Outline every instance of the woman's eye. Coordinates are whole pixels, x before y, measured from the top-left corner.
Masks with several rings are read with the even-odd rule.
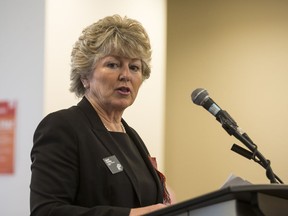
[[[132,71],[137,72],[140,70],[140,67],[135,65],[131,65],[130,68]]]
[[[107,66],[108,67],[112,69],[115,69],[119,67],[120,66],[116,63],[108,63]]]

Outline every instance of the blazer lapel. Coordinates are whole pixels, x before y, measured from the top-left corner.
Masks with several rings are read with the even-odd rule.
[[[134,172],[131,169],[128,162],[116,145],[114,145],[114,141],[110,134],[105,127],[96,111],[95,111],[93,107],[88,100],[84,97],[83,98],[78,104],[78,105],[83,112],[87,117],[88,120],[91,125],[93,132],[110,153],[111,155],[116,155],[118,159],[123,167],[125,172],[130,180],[137,195],[138,200],[141,205],[141,200],[140,196],[139,187],[138,187]]]
[[[163,189],[162,188],[162,184],[156,171],[151,162],[149,158],[149,152],[142,140],[133,129],[131,129],[129,125],[122,119],[122,122],[125,128],[126,132],[130,137],[133,141],[134,143],[137,147],[144,161],[152,175],[156,183],[157,187],[157,198],[158,202],[163,202],[163,197],[162,193]]]

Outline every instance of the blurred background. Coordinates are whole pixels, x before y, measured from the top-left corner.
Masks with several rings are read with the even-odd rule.
[[[228,135],[212,115],[201,107],[193,104],[191,100],[191,93],[197,88],[205,88],[218,105],[229,113],[258,146],[261,153],[270,160],[274,171],[286,184],[288,180],[288,160],[286,156],[288,152],[287,123],[288,98],[286,94],[288,90],[288,2],[279,0],[270,1],[266,0],[235,1],[227,0],[156,0],[60,0],[0,0],[0,102],[16,102],[15,131],[13,146],[13,171],[0,173],[0,215],[11,216],[29,215],[30,154],[34,130],[41,119],[50,112],[72,106],[79,101],[69,91],[70,55],[73,45],[84,27],[107,15],[118,14],[139,20],[146,29],[150,37],[153,50],[152,71],[151,77],[143,84],[135,104],[125,112],[125,120],[138,131],[152,154],[157,157],[158,162],[179,202],[219,189],[231,173],[255,184],[269,184],[264,169],[257,164],[238,155],[230,150],[233,143],[241,144],[238,140]],[[0,151],[0,167],[3,159]]]
[[[287,184],[288,178],[287,156],[288,152],[287,126],[288,118],[287,112],[288,108],[288,22],[288,1],[269,1],[265,0],[237,1],[220,0],[188,1],[170,1],[167,6],[167,54],[165,118],[165,169],[169,180],[177,195],[180,200],[195,196],[219,188],[231,173],[256,184],[269,183],[266,177],[264,169],[257,164],[242,157],[230,150],[233,143],[241,144],[238,140],[229,136],[211,114],[201,107],[193,104],[190,99],[190,95],[193,90],[200,87],[207,89],[210,96],[220,107],[228,112],[238,124],[252,139],[266,158],[270,159],[275,173]]]

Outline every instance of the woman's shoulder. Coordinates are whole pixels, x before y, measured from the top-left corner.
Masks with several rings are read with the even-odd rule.
[[[77,106],[72,106],[72,107],[51,112],[44,117],[43,120],[47,119],[60,120],[64,118],[70,118],[72,116],[78,115],[79,111],[77,110]]]
[[[64,108],[51,112],[44,117],[43,120],[46,119],[53,119],[57,120],[63,118],[67,118],[72,119],[77,116],[82,115],[82,112],[80,106],[83,107],[85,107],[84,109],[88,109],[85,106],[87,106],[87,100],[88,99],[84,98],[76,105],[74,105],[68,108]],[[70,117],[72,116],[73,118]]]
[[[40,127],[44,125],[47,126],[47,125],[59,126],[63,125],[68,126],[74,125],[75,123],[80,121],[81,118],[82,120],[84,119],[80,117],[81,115],[81,113],[77,107],[78,106],[72,106],[72,107],[65,109],[58,110],[50,113],[45,116],[40,122],[38,126],[39,127],[40,125]]]

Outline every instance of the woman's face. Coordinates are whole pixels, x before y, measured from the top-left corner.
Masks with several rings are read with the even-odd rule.
[[[141,85],[143,80],[142,73],[142,63],[140,59],[133,59],[116,56],[112,55],[108,55],[98,60],[94,71],[91,77],[87,80],[86,80],[89,88],[86,90],[86,94],[92,101],[92,103],[95,103],[103,109],[108,112],[115,111],[122,111],[133,103],[138,93],[139,88]]]

